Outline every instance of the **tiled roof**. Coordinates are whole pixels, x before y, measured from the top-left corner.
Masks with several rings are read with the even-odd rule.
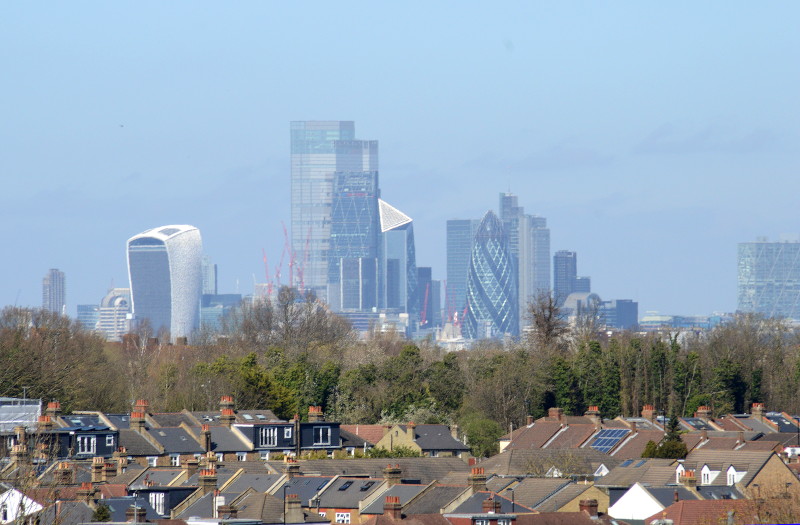
[[[652,441],[656,443],[660,442],[664,435],[663,431],[659,430],[641,430],[632,436],[628,437],[622,439],[620,444],[616,448],[611,451],[611,455],[620,460],[641,458],[648,441]]]
[[[610,469],[619,464],[620,460],[588,447],[586,448],[564,449],[543,449],[509,450],[480,462],[477,466],[484,467],[487,474],[508,475],[543,475],[552,466],[557,466],[561,465],[563,475],[592,476],[601,464]]]
[[[534,448],[540,448],[557,432],[563,427],[560,423],[548,421],[540,421],[531,425],[517,429],[514,433],[513,438],[509,443],[505,450],[515,449]]]
[[[176,427],[162,427],[160,428],[153,428],[149,430],[149,434],[163,446],[166,454],[201,454],[205,452],[198,442],[184,428]]]
[[[339,477],[325,489],[319,497],[321,508],[359,508],[359,502],[365,499],[381,487],[384,480],[381,478],[357,478]]]
[[[557,434],[552,441],[547,444],[545,448],[552,449],[578,448],[598,430],[594,424],[570,424],[564,431]]]
[[[345,430],[359,436],[373,446],[384,436],[386,429],[385,425],[340,425],[340,430]]]
[[[417,425],[415,429],[415,443],[424,451],[454,450],[465,451],[471,450],[468,446],[453,437],[448,426],[444,425],[424,425]]]
[[[308,474],[312,473],[329,476],[341,475],[352,476],[364,476],[374,478],[383,478],[383,470],[389,463],[399,465],[401,472],[401,477],[407,479],[416,479],[425,484],[442,479],[450,473],[455,471],[462,472],[469,472],[470,468],[463,460],[455,457],[444,457],[438,458],[421,457],[413,458],[375,459],[370,458],[354,459],[298,460],[302,474]],[[274,473],[283,473],[284,464],[280,461],[270,461],[266,463]]]
[[[599,487],[620,487],[627,488],[638,482],[655,486],[662,485],[675,482],[675,460],[651,458],[647,459],[640,458],[627,461],[611,469],[608,474],[599,479],[595,480],[595,485]]]
[[[150,418],[162,427],[178,427],[183,423],[189,426],[194,426],[198,424],[197,420],[191,416],[191,414],[187,412],[176,412],[172,413],[155,413],[149,414]]]
[[[249,488],[253,488],[259,492],[265,492],[277,482],[283,476],[276,474],[271,474],[264,472],[259,473],[245,472],[236,477],[233,481],[225,487],[226,491],[242,493]]]
[[[130,456],[157,456],[162,454],[160,450],[153,445],[145,438],[135,431],[127,429],[121,429],[119,432],[119,444],[126,449],[126,454]]]
[[[512,488],[513,490],[513,498],[515,502],[526,506],[532,509],[543,503],[548,498],[568,485],[573,482],[566,479],[560,478],[525,478],[512,487],[501,492],[501,495],[508,499],[512,499]]]
[[[747,486],[758,472],[775,453],[768,451],[715,450],[707,450],[699,449],[689,453],[683,464],[688,469],[695,469],[698,473],[706,463],[722,471],[726,469],[733,464],[737,471],[746,470],[747,474],[740,480],[742,485]],[[719,475],[716,480],[715,484],[726,484],[725,476]]]
[[[535,510],[539,512],[555,512],[567,503],[574,500],[586,491],[592,487],[592,485],[581,484],[572,482],[564,486],[557,491],[538,505]]]
[[[408,485],[398,484],[390,487],[381,494],[381,497],[376,499],[361,510],[361,514],[383,514],[385,497],[391,496],[398,497],[401,505],[405,505],[423,491],[427,485]]]
[[[342,447],[353,447],[357,449],[362,449],[366,445],[368,446],[373,444],[367,442],[366,440],[354,433],[348,431],[340,427],[340,431],[339,431]]]
[[[425,493],[420,495],[403,509],[405,513],[409,515],[420,514],[430,514],[439,513],[439,511],[468,489],[464,486],[453,486],[441,485],[432,487]]]

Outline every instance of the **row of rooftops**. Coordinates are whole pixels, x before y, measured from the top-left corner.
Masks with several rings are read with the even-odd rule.
[[[560,408],[550,408],[547,416],[535,420],[530,416],[526,425],[514,430],[500,439],[500,450],[590,448],[622,459],[639,458],[649,441],[659,442],[664,436],[667,419],[658,415],[652,405],[644,405],[640,417],[618,417],[614,419],[602,419],[596,406],[591,407],[581,416],[565,415]],[[783,412],[767,412],[762,403],[754,403],[750,414],[730,414],[714,419],[708,407],[700,406],[693,417],[679,418],[679,428],[688,450],[705,449],[781,451],[796,455],[800,446],[800,418]]]

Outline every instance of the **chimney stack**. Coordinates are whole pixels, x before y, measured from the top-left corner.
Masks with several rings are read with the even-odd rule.
[[[103,478],[105,482],[109,482],[113,478],[122,472],[118,472],[118,468],[119,464],[115,461],[107,461],[109,462],[104,461],[104,466],[103,464],[104,471]]]
[[[587,411],[585,412],[584,416],[590,419],[598,430],[602,427],[602,418],[600,414],[599,407],[597,406],[589,406]]]
[[[226,427],[231,428],[235,420],[235,413],[233,409],[229,408],[223,408],[221,412],[220,422]]]
[[[187,473],[187,479],[193,476],[198,470],[199,460],[193,457],[184,462],[184,466]]]
[[[585,499],[579,501],[579,511],[586,513],[590,517],[598,517],[598,501],[595,499]]]
[[[47,432],[53,430],[53,422],[52,418],[48,415],[42,415],[38,417],[38,428],[37,426],[39,432]]]
[[[285,512],[284,523],[304,523],[305,519],[301,504],[300,498],[298,494],[288,494],[284,503],[285,505]]]
[[[533,424],[534,422],[534,417],[531,415],[527,415],[526,418],[526,425],[529,426]]]
[[[145,521],[146,513],[145,509],[136,505],[131,505],[126,511],[126,522],[133,523],[144,523]]]
[[[60,462],[56,469],[56,479],[58,485],[70,485],[74,483],[74,472],[69,462]]]
[[[284,463],[284,472],[287,478],[291,479],[301,474],[300,464],[295,460],[291,458],[285,458]]]
[[[13,430],[16,440],[16,444],[26,448],[27,446],[27,437],[26,428],[23,426],[14,426]]]
[[[487,477],[485,474],[483,467],[474,467],[471,469],[471,473],[468,478],[468,483],[472,489],[473,493],[486,490]]]
[[[61,413],[61,407],[60,402],[56,401],[52,401],[47,404],[46,411],[46,415],[50,417],[52,421],[59,417]]]
[[[491,495],[482,502],[482,512],[485,514],[499,514],[501,509],[501,502],[494,499]]]
[[[563,413],[563,409],[555,407],[552,407],[548,409],[548,417],[551,418],[555,419],[560,422],[562,421]]]
[[[751,414],[753,418],[760,420],[758,421],[763,421],[765,411],[763,403],[758,402],[752,404]]]
[[[695,417],[705,420],[709,420],[712,416],[710,408],[704,405],[698,407],[695,413]]]
[[[648,420],[652,423],[656,423],[656,412],[652,404],[645,404],[642,409],[641,413],[641,417]]]
[[[90,482],[84,482],[76,492],[76,496],[78,500],[83,502],[92,507],[93,500],[95,495],[95,489]]]
[[[201,446],[205,452],[210,452],[212,449],[212,443],[211,436],[210,425],[204,423],[201,427]]]
[[[25,445],[16,444],[11,447],[10,457],[11,461],[17,463],[23,463],[27,461],[28,457],[28,453],[27,449]]]
[[[140,434],[146,432],[146,420],[145,422],[146,414],[143,412],[135,411],[130,413],[130,429]]]
[[[743,431],[739,431],[737,435],[737,445],[744,444],[745,442],[744,433]]]
[[[320,422],[324,421],[324,414],[321,406],[309,406],[308,415],[308,422]]]
[[[707,429],[703,428],[702,430],[701,428],[701,443],[706,441],[709,439]]]
[[[400,498],[397,496],[386,496],[384,506],[384,516],[390,519],[395,520],[401,520],[402,517],[401,510]]]
[[[411,421],[410,421],[407,426],[408,433],[410,436],[412,441],[416,441],[416,431],[415,433],[416,426],[415,422]]]
[[[215,469],[201,469],[199,472],[199,484],[202,494],[207,494],[216,490],[217,486],[217,474]]]
[[[103,457],[93,457],[91,467],[91,484],[97,485],[105,482],[104,473],[105,466],[105,462]]]
[[[223,395],[220,399],[220,411],[221,411],[227,408],[235,411],[235,406],[234,399],[232,395]]]
[[[392,486],[400,483],[402,471],[399,466],[399,463],[393,466],[390,464],[383,469],[383,474],[384,478],[388,483],[388,485]]]

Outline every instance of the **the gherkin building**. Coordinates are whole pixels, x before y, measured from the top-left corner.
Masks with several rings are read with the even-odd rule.
[[[472,248],[467,280],[467,312],[462,327],[464,337],[474,339],[500,336],[506,334],[514,336],[519,334],[516,272],[508,248],[508,240],[501,220],[490,210],[483,218],[476,232]]]

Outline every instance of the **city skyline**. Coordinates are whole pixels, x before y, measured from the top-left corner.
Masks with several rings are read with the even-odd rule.
[[[736,244],[765,234],[773,238],[797,229],[791,197],[798,189],[800,120],[794,100],[800,84],[796,53],[800,37],[790,24],[800,12],[795,3],[779,2],[767,8],[736,1],[723,10],[711,5],[558,5],[546,10],[520,2],[495,10],[463,10],[463,23],[454,28],[444,6],[428,6],[424,21],[411,8],[378,18],[375,11],[319,6],[310,17],[298,6],[269,7],[247,2],[235,9],[208,4],[208,9],[122,3],[98,8],[57,6],[45,12],[26,5],[3,5],[0,39],[7,52],[0,61],[12,82],[6,87],[8,106],[0,127],[4,147],[0,229],[16,255],[0,262],[0,305],[39,306],[42,274],[56,266],[69,278],[68,314],[74,315],[77,304],[97,304],[109,289],[125,285],[124,238],[152,224],[192,223],[203,229],[206,252],[219,267],[219,291],[252,293],[253,281],[263,281],[262,248],[274,270],[285,242],[281,222],[291,225],[287,122],[309,119],[347,119],[359,123],[356,136],[380,140],[382,192],[414,220],[418,265],[432,267],[434,280],[446,276],[446,222],[453,217],[477,217],[495,205],[498,192],[513,192],[527,212],[547,218],[553,252],[564,249],[580,253],[582,275],[592,275],[592,288],[602,297],[625,297],[639,302],[641,312],[697,314],[736,310]],[[418,38],[409,39],[401,27],[413,27]],[[341,31],[358,25],[364,32]]]

